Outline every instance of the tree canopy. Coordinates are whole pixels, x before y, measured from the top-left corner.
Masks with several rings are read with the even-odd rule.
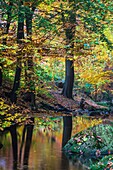
[[[62,93],[66,98],[73,98],[73,86],[75,93],[77,88],[84,92],[88,92],[92,98],[98,101],[100,96],[112,94],[113,92],[112,86],[113,68],[113,40],[112,36],[113,28],[113,22],[112,18],[113,8],[113,2],[105,0],[88,0],[86,1],[82,0],[56,1],[52,0],[48,1],[38,1],[30,0],[32,1],[22,0],[19,1],[11,0],[0,1],[1,10],[0,11],[0,53],[0,85],[4,94],[10,98],[11,102],[16,104],[19,97],[25,93],[29,93],[30,97],[30,105],[32,109],[36,109],[35,103],[37,95],[47,93],[48,83],[61,79],[61,80],[65,81]],[[8,92],[4,93],[4,85],[8,84]],[[4,98],[3,93],[0,98]]]

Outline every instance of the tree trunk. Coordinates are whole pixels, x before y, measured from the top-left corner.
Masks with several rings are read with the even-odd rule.
[[[28,81],[27,86],[28,84],[30,92],[31,104],[31,109],[35,110],[36,105],[35,102],[35,82],[33,78],[34,70],[33,65],[34,67],[33,58],[32,56],[28,58],[28,69],[30,72],[28,76]]]
[[[68,98],[72,98],[73,85],[74,81],[74,66],[72,65],[74,65],[72,60],[70,60],[66,59],[65,64],[66,62],[65,75],[65,84],[64,85],[62,94],[66,97]]]
[[[30,89],[31,94],[30,92],[31,98],[31,108],[34,109],[35,109],[35,83],[32,77],[33,75],[34,70],[33,65],[34,67],[33,59],[33,55],[31,50],[31,54],[28,54],[31,56],[28,56],[28,69],[30,73],[28,76],[28,82],[27,86],[28,85]],[[25,15],[26,19],[26,27],[28,39],[30,39],[32,42],[32,36],[31,38],[32,34],[32,19],[34,12],[34,11],[36,7],[34,5],[31,9],[27,7]]]
[[[23,2],[21,1],[19,5],[19,9],[17,10],[19,10],[18,15],[18,22],[17,35],[17,42],[21,44],[21,42],[22,44],[21,39],[24,39],[24,13]]]
[[[65,82],[62,93],[65,97],[70,98],[72,98],[73,87],[74,81],[74,53],[73,55],[74,49],[74,45],[75,29],[76,19],[76,15],[75,11],[71,10],[72,11],[67,12],[68,18],[65,18],[63,13],[62,15],[62,19],[65,31],[66,39],[66,44],[67,46],[66,51],[67,55],[65,63]],[[70,1],[69,2],[70,4]]]
[[[25,15],[26,19],[26,24],[27,36],[31,36],[32,34],[32,20],[34,12],[34,11],[36,7],[32,7],[31,9],[28,7],[27,7]],[[31,37],[30,38],[31,40]]]
[[[17,62],[16,72],[15,72],[15,79],[14,79],[14,84],[13,84],[13,87],[10,98],[12,103],[16,103],[17,100],[17,91],[20,85],[21,67],[19,67]],[[18,61],[17,61],[18,62]]]
[[[17,90],[19,89],[20,85],[21,69],[21,58],[20,60],[21,56],[21,52],[22,51],[18,52],[19,57],[17,59],[17,64],[16,68],[14,81],[13,88],[11,92],[11,94],[10,98],[12,103],[16,103],[17,99]],[[24,37],[24,17],[23,8],[23,4],[21,0],[21,4],[19,4],[18,20],[18,24],[17,35],[17,42],[19,45],[22,44],[21,38],[22,40]]]

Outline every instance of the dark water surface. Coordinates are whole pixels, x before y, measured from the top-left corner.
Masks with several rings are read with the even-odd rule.
[[[85,129],[90,126],[92,126],[98,123],[98,120],[91,120],[87,118],[84,118],[78,117],[72,119],[72,117],[59,117],[57,118],[32,118],[30,121],[33,123],[28,123],[24,125],[18,127],[14,126],[12,127],[7,131],[2,134],[1,132],[0,135],[0,144],[2,143],[0,151],[0,170],[85,170],[85,167],[79,164],[78,162],[74,163],[68,160],[65,155],[62,151],[62,146],[70,139],[71,135],[73,135],[78,132]],[[73,123],[73,128],[72,125],[72,121]]]

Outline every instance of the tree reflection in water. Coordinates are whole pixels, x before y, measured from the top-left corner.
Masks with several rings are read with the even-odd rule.
[[[0,143],[0,149],[3,147],[2,143]]]
[[[62,144],[62,149],[71,137],[72,127],[72,116],[64,116],[63,119],[63,129]],[[69,161],[63,152],[62,151],[61,162],[61,169],[65,170],[69,170]]]
[[[17,168],[18,154],[18,147],[17,136],[16,125],[14,125],[10,127],[9,130],[11,135],[12,143],[13,157],[13,170],[16,170]]]
[[[77,167],[73,165],[73,163],[69,161],[65,155],[62,150],[62,148],[68,141],[71,137],[72,125],[72,117],[70,116],[66,116],[62,118],[60,117],[53,119],[44,119],[39,120],[41,118],[35,118],[35,129],[34,126],[34,118],[30,118],[30,123],[18,128],[18,130],[16,125],[10,128],[10,132],[12,140],[11,140],[12,145],[13,161],[13,170],[21,169],[22,170],[37,170],[35,169],[42,170],[82,170],[82,169],[75,168]],[[3,143],[5,152],[1,152],[2,154],[2,158],[7,158],[5,159],[4,159],[6,163],[5,167],[2,168],[5,170],[12,170],[12,156],[10,148],[10,143],[7,142],[10,141],[8,134],[7,136],[7,140],[2,142]],[[39,127],[37,121],[38,119],[39,121]],[[41,121],[43,123],[40,125]],[[53,126],[50,128],[51,124]]]
[[[72,116],[64,116],[63,119],[63,134],[62,143],[62,147],[66,146],[65,145],[71,137],[72,127]]]
[[[32,139],[33,130],[34,126],[33,124],[28,124],[30,125],[26,125],[26,132],[27,130],[26,134],[27,132],[26,137],[25,146],[24,153],[23,162],[24,166],[24,170],[27,170],[28,168],[28,163],[30,150]],[[34,118],[31,118],[31,119],[34,124]]]
[[[34,124],[34,118],[30,118],[30,123],[24,126],[23,132],[21,145],[20,149],[19,158],[19,164],[21,164],[23,162],[23,164],[24,170],[27,170],[28,168],[28,163],[30,150],[32,139],[33,130]],[[17,169],[18,161],[18,145],[17,134],[16,125],[12,125],[14,126],[11,126],[9,130],[11,135],[12,141],[13,158],[13,170],[16,170]],[[24,152],[23,161],[21,159],[22,159],[22,155],[23,145],[24,147]]]

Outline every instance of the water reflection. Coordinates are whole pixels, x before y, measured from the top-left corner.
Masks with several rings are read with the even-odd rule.
[[[69,161],[63,152],[62,151],[62,155],[61,159],[62,157],[61,162],[61,169],[64,170],[70,170]]]
[[[1,142],[3,146],[0,150],[0,170],[19,170],[17,169],[24,170],[76,170],[80,170],[84,169],[83,167],[78,164],[73,165],[73,163],[68,160],[62,151],[62,148],[67,142],[71,137],[72,129],[72,117],[68,116],[67,116],[62,118],[57,118],[53,120],[46,120],[46,123],[40,119],[39,121],[39,118],[31,118],[30,123],[20,127],[17,127],[16,125],[9,128],[9,133],[5,134],[1,137]],[[76,131],[78,127],[77,125],[77,128],[73,130]],[[76,119],[75,122],[77,121]]]
[[[72,116],[64,116],[63,119],[63,134],[62,143],[62,147],[66,146],[65,145],[71,137],[72,127]]]
[[[18,154],[18,145],[17,136],[16,125],[12,126],[9,128],[9,129],[11,136],[12,141],[12,145],[13,159],[13,170],[16,170],[17,168]]]
[[[24,168],[22,169],[27,170],[28,168],[28,162],[29,158],[30,150],[32,139],[34,124],[33,125],[34,121],[34,118],[31,118],[31,124],[25,125],[24,130],[23,128],[22,142],[20,149],[19,161],[21,162],[22,155],[22,151],[23,145],[25,143],[24,151],[23,159],[23,163],[24,167],[23,165]],[[25,139],[25,135],[26,135],[26,139]],[[26,142],[23,141],[26,140],[24,141]]]
[[[0,149],[3,147],[2,143],[0,143]]]

